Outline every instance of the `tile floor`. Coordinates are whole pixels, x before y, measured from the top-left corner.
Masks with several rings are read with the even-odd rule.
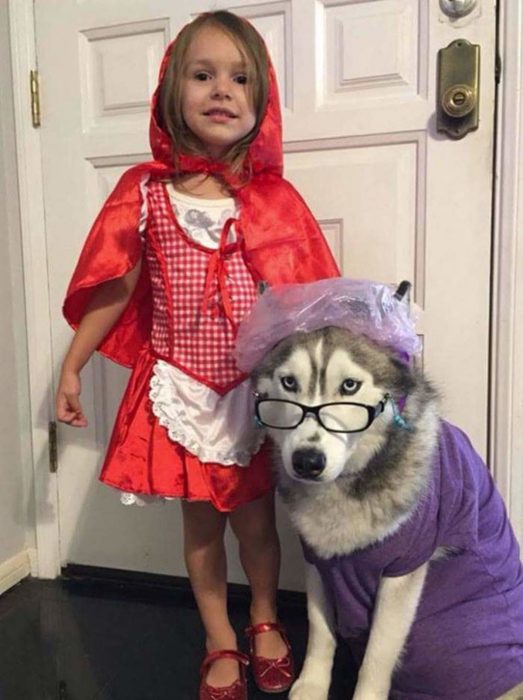
[[[192,597],[186,590],[171,590],[166,586],[138,586],[128,582],[102,581],[79,577],[47,581],[27,579],[0,596],[0,700],[197,700],[198,670],[203,650],[203,632]],[[287,597],[283,594],[284,601],[280,601],[280,618],[287,627],[299,669],[303,661],[307,631],[306,616],[303,600],[296,594]],[[347,650],[342,646],[338,649],[330,700],[346,700],[351,697],[354,680],[354,672]],[[233,623],[239,634],[248,622],[246,595],[238,593],[232,596],[230,610]],[[266,696],[251,685],[248,700],[279,699],[285,695]]]

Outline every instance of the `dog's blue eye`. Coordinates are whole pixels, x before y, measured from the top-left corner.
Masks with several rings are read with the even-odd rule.
[[[358,391],[361,386],[361,382],[355,380],[348,377],[342,384],[340,389],[340,393],[346,395],[353,395]]]
[[[298,387],[297,379],[291,375],[287,376],[281,377],[281,383],[284,389],[288,391],[297,391]]]

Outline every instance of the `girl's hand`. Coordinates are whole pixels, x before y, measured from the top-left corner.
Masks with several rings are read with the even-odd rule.
[[[72,370],[68,370],[63,368],[56,396],[56,414],[59,421],[63,422],[75,427],[86,427],[88,422],[83,412],[79,398],[81,391],[81,383],[79,373]]]

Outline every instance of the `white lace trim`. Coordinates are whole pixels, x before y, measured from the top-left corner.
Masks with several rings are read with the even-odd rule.
[[[166,429],[171,440],[178,443],[202,461],[230,465],[248,466],[253,455],[258,452],[265,437],[265,433],[254,425],[253,412],[249,410],[250,385],[247,381],[222,396],[184,374],[166,362],[158,360],[155,364],[150,383],[149,397],[152,403],[152,409],[160,424]],[[187,404],[195,404],[194,396],[188,401],[180,396],[178,374],[182,374],[187,391],[196,390],[200,406],[189,415]],[[211,428],[221,425],[223,429],[211,436]]]

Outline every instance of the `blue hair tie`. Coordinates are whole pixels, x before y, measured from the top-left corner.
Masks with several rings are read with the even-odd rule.
[[[393,420],[394,424],[399,428],[407,430],[412,430],[412,427],[410,425],[401,414],[398,405],[394,399],[391,396],[390,399],[393,410],[393,415],[394,413]],[[402,400],[403,405],[404,404],[404,400]]]

